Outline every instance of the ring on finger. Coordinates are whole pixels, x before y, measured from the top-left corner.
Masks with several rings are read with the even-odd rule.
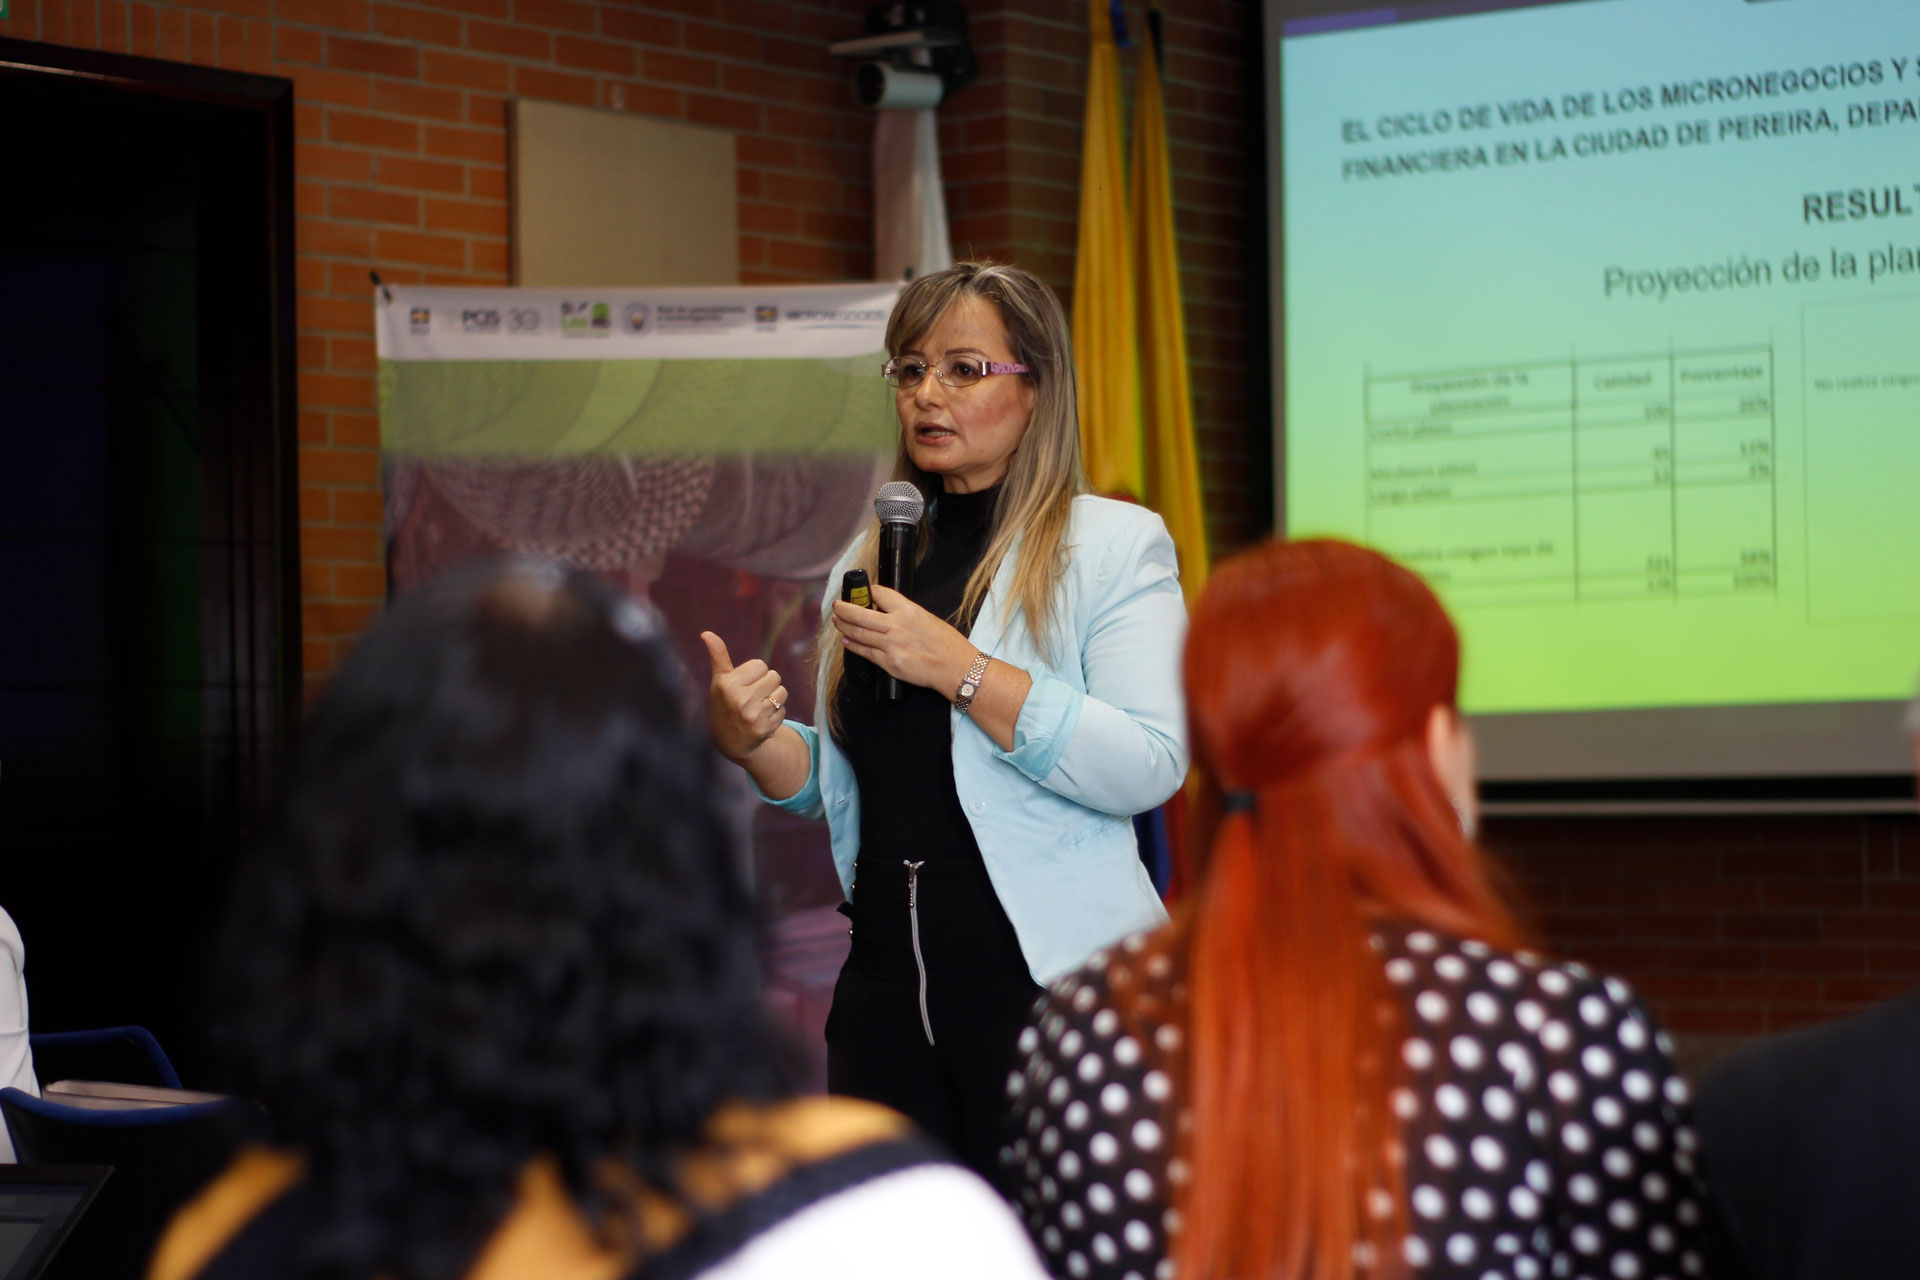
[[[783,704],[775,700],[771,694],[764,696],[764,700],[778,713],[783,711]]]

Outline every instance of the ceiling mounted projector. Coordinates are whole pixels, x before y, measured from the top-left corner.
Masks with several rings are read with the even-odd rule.
[[[871,110],[913,110],[933,107],[977,75],[977,63],[968,41],[966,11],[952,0],[915,0],[878,5],[866,14],[867,35],[827,46],[833,56],[863,58],[854,75],[853,89],[857,103]]]

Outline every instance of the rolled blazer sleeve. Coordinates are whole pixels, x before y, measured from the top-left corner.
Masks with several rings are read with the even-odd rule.
[[[1140,518],[1103,548],[1079,547],[1073,553],[1101,557],[1082,602],[1085,612],[1079,661],[1084,691],[1046,669],[1031,670],[1032,688],[1016,722],[1014,749],[995,754],[1041,786],[1096,811],[1127,816],[1160,805],[1178,789],[1189,767],[1178,662],[1187,622],[1173,543],[1159,517],[1143,510]]]
[[[781,809],[808,818],[821,818],[824,812],[823,794],[820,785],[820,741],[818,731],[804,723],[789,721],[784,725],[798,733],[809,751],[809,769],[805,783],[793,796],[783,799],[770,798],[748,774],[749,781],[760,799]]]

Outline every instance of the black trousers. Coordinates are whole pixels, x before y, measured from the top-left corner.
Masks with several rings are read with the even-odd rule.
[[[903,858],[863,855],[856,866],[851,951],[837,981],[826,1029],[829,1092],[883,1103],[905,1115],[969,1167],[999,1186],[998,1154],[1009,1109],[1007,1083],[1019,1034],[1041,989],[1032,979],[1015,934],[978,860],[936,867],[931,860],[910,871]]]

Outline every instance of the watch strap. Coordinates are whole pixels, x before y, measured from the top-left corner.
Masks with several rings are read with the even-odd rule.
[[[955,708],[962,714],[967,714],[989,664],[989,658],[984,652],[976,651],[975,657],[959,686],[954,702]]]

